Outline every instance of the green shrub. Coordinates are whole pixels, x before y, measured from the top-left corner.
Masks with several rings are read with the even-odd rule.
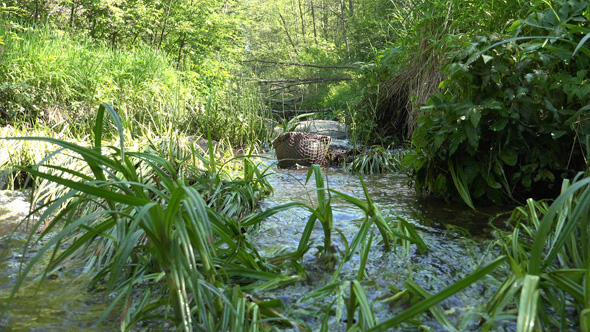
[[[590,52],[584,44],[588,35],[588,3],[584,1],[559,1],[556,7],[534,12],[525,20],[515,21],[509,29],[516,37],[495,43],[499,39],[495,36],[478,37],[456,54],[455,62],[445,68],[449,76],[441,85],[443,91],[431,96],[413,136],[414,151],[404,161],[413,168],[416,188],[448,199],[460,197],[472,206],[472,198],[485,198],[498,203],[507,198],[542,197],[553,196],[558,193],[560,178],[570,177],[587,166],[590,126],[587,112],[590,108],[590,76],[588,72]]]
[[[401,162],[406,152],[403,150],[397,150],[393,151],[387,148],[380,146],[373,146],[354,158],[350,164],[346,165],[346,170],[350,172],[357,173],[371,174],[378,173],[397,172],[401,171]]]

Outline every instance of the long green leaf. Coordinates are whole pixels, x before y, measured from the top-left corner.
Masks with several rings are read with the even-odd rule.
[[[135,196],[121,194],[107,190],[102,189],[99,187],[90,185],[83,183],[70,180],[46,173],[40,172],[30,168],[26,168],[29,173],[40,178],[43,178],[48,180],[82,192],[112,201],[135,206],[141,206],[152,202],[150,200],[139,198]]]
[[[557,214],[565,202],[580,189],[590,184],[590,177],[574,183],[554,201],[541,221],[540,226],[537,231],[533,245],[530,251],[530,255],[528,263],[528,274],[538,275],[542,272],[540,271],[552,262],[548,258],[543,263],[543,251],[549,234],[553,227],[553,222]],[[557,254],[559,248],[554,246],[553,251],[553,256]],[[590,204],[590,202],[586,202],[586,204]]]
[[[457,328],[456,328],[438,305],[433,305],[429,310],[430,312],[441,325],[446,328],[447,331],[457,331]],[[425,290],[417,284],[410,280],[404,281],[404,284],[408,290],[416,295],[421,297],[427,299],[432,296]]]
[[[539,286],[539,276],[533,275],[526,275],[524,279],[520,296],[518,317],[517,322],[517,332],[531,332],[534,328],[537,315],[537,306],[539,294],[538,284]]]
[[[587,42],[590,37],[590,33],[587,33],[580,41],[576,47],[573,53],[572,54],[572,59],[576,54],[583,46],[583,44]]]
[[[434,305],[442,301],[465,288],[494,270],[504,262],[505,257],[501,256],[487,265],[475,271],[466,277],[460,280],[431,297],[420,302],[394,317],[384,322],[367,331],[385,331],[407,321],[416,315],[425,311]]]

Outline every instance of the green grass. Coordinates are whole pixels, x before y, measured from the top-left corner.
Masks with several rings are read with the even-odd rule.
[[[515,323],[518,331],[579,328],[586,332],[589,325],[589,240],[590,178],[579,177],[571,183],[565,181],[562,195],[552,203],[528,201],[527,206],[516,209],[512,216],[513,232],[503,232],[492,244],[501,249],[501,256],[437,293],[430,294],[408,276],[404,289],[394,296],[409,298],[411,306],[386,321],[377,321],[363,285],[369,251],[374,242],[389,250],[396,246],[408,250],[412,244],[423,254],[427,254],[428,246],[411,224],[402,218],[385,217],[371,198],[361,179],[365,197],[361,200],[330,188],[318,165],[311,167],[306,180],[314,178],[318,204],[286,203],[264,211],[255,211],[256,203],[272,190],[266,179],[270,171],[251,156],[229,158],[223,163],[216,158],[211,139],[206,154],[175,136],[130,148],[123,126],[116,112],[106,103],[99,108],[91,142],[83,144],[69,142],[63,137],[16,137],[16,130],[1,140],[4,149],[27,146],[44,152],[25,160],[31,165],[17,168],[34,176],[39,218],[32,229],[29,246],[39,240],[39,250],[22,270],[11,296],[16,296],[36,264],[47,254],[51,258],[37,282],[72,259],[81,260],[93,278],[91,289],[103,289],[116,296],[103,318],[120,313],[122,330],[130,330],[143,320],[170,321],[180,330],[268,330],[272,328],[306,326],[280,313],[280,300],[248,301],[246,291],[260,291],[307,280],[307,273],[300,262],[312,246],[311,233],[317,220],[323,226],[323,239],[317,261],[333,273],[328,283],[309,293],[303,301],[336,293],[343,299],[337,312],[348,320],[347,330],[385,331],[398,326],[415,325],[417,315],[427,312],[449,330],[459,330],[437,304],[483,278],[496,278],[500,286],[482,316],[482,331],[493,330],[504,321]],[[249,231],[271,215],[295,207],[306,208],[311,213],[295,252],[275,257],[264,257],[249,239]],[[360,209],[365,215],[358,232],[350,242],[333,226],[331,198],[345,201]],[[339,274],[345,264],[356,254],[361,256],[358,270],[350,281]],[[108,142],[103,139],[107,113],[117,130],[118,139]],[[344,246],[341,256],[334,255],[332,238],[340,235]],[[504,276],[495,272],[504,263],[511,272]],[[320,329],[329,331],[327,314]]]
[[[545,202],[537,202],[531,199],[527,201],[527,205],[516,209],[511,217],[514,227],[513,233],[507,233],[499,243],[503,251],[507,255],[511,272],[488,305],[488,310],[491,318],[485,326],[484,331],[491,330],[494,322],[505,320],[517,320],[517,331],[546,330],[568,330],[575,326],[582,331],[589,331],[589,304],[588,279],[590,275],[589,215],[590,203],[590,177],[583,178],[581,174],[572,182],[565,180],[562,187],[562,193],[550,206]],[[571,321],[573,311],[576,321]]]
[[[128,151],[125,146],[122,128],[115,111],[104,103],[99,109],[93,144],[86,147],[51,137],[10,137],[8,141],[50,144],[61,148],[56,152],[76,155],[77,167],[46,164],[19,168],[39,179],[47,180],[59,186],[61,194],[45,201],[37,211],[41,215],[32,230],[32,234],[39,230],[46,241],[24,270],[18,281],[12,296],[25,280],[27,275],[44,254],[51,254],[51,260],[43,275],[60,266],[73,257],[83,257],[87,265],[86,269],[95,273],[93,287],[103,287],[118,294],[108,311],[124,306],[121,328],[127,329],[145,317],[153,315],[160,318],[166,307],[173,307],[173,320],[181,329],[190,330],[199,326],[206,330],[225,329],[244,317],[236,317],[237,312],[245,312],[244,303],[239,297],[239,285],[259,280],[258,273],[267,278],[275,276],[276,269],[260,260],[258,253],[245,239],[243,227],[252,227],[262,220],[250,215],[247,226],[242,226],[235,214],[252,212],[240,199],[231,203],[245,206],[232,213],[223,214],[216,212],[228,202],[217,200],[198,186],[188,186],[190,182],[210,182],[220,184],[222,190],[242,193],[255,203],[265,193],[255,194],[266,188],[264,176],[252,162],[245,159],[244,175],[249,181],[233,180],[219,168],[209,165],[208,173],[195,168],[184,160],[175,166],[173,161],[153,153]],[[102,130],[105,111],[112,116],[121,136],[116,146],[103,146]],[[132,310],[127,307],[131,300],[133,288],[147,284]],[[221,282],[232,272],[235,280],[231,283]],[[215,266],[223,266],[227,269],[221,275]],[[64,251],[58,250],[63,243],[69,244]],[[159,280],[165,281],[167,286],[162,290]],[[269,216],[282,207],[266,212]],[[201,176],[207,176],[206,181],[198,181]],[[201,156],[201,161],[208,161],[206,157]],[[179,169],[179,164],[189,170]],[[243,326],[249,326],[251,322],[247,321]]]
[[[268,114],[255,85],[237,80],[204,84],[200,73],[189,70],[180,71],[165,53],[154,50],[145,45],[124,49],[113,49],[84,35],[74,35],[51,26],[23,26],[0,23],[0,35],[2,55],[0,66],[0,124],[19,122],[37,123],[45,122],[49,125],[69,126],[81,136],[90,133],[86,130],[94,119],[94,110],[104,101],[114,106],[121,120],[123,128],[133,137],[155,132],[159,136],[168,135],[171,127],[190,134],[205,135],[207,129],[211,131],[213,139],[230,141],[233,145],[248,146],[268,139],[270,132],[265,118]]]
[[[397,150],[393,151],[388,148],[380,146],[372,146],[361,152],[359,155],[355,156],[349,164],[345,165],[345,169],[350,172],[356,173],[367,174],[394,172],[398,172],[402,170],[401,162],[406,153],[404,150]]]

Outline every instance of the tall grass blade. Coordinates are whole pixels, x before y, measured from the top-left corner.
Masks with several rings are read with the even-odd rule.
[[[433,305],[429,310],[430,312],[441,325],[448,331],[454,332],[458,331],[456,328],[438,305]],[[404,284],[408,290],[417,296],[422,297],[423,299],[427,299],[432,296],[425,290],[417,284],[410,280],[404,281]]]
[[[418,303],[394,317],[381,323],[368,331],[385,331],[407,321],[416,315],[425,311],[440,302],[467,287],[476,281],[482,278],[494,270],[504,262],[505,258],[506,257],[502,256],[493,261],[489,264],[475,271],[466,277],[460,280],[436,294]]]
[[[456,170],[453,163],[450,159],[448,163],[449,171],[451,175],[456,188],[459,194],[463,200],[468,206],[474,210],[476,210],[474,206],[471,198],[471,194],[469,192],[467,184],[465,182],[465,177],[462,170],[461,166],[458,166]]]
[[[354,297],[360,309],[359,312],[359,318],[360,328],[364,331],[374,327],[376,323],[375,317],[371,306],[364,290],[358,280],[353,280],[351,283],[351,294],[354,293],[355,295]],[[351,318],[350,313],[347,319]],[[350,301],[353,301],[352,296]]]
[[[550,254],[543,260],[543,252],[549,235],[553,227],[553,223],[559,211],[565,202],[580,189],[589,185],[590,183],[590,177],[578,181],[574,183],[555,200],[541,221],[540,226],[537,230],[537,234],[532,246],[528,263],[528,270],[529,274],[538,275],[548,265],[561,249],[561,247],[553,246]],[[581,210],[588,209],[588,204],[584,207],[580,206],[577,212],[576,215],[581,215]],[[576,222],[573,218],[569,218],[572,224]],[[587,221],[589,217],[585,215],[586,221]],[[583,204],[579,203],[576,207],[577,210],[578,206]],[[587,199],[586,203],[590,203]]]
[[[587,33],[580,41],[573,52],[571,56],[573,58],[576,54],[590,38],[590,33]],[[584,52],[587,54],[588,54],[588,51]]]
[[[539,291],[538,287],[540,276],[530,275],[526,275],[523,282],[520,297],[517,324],[517,332],[530,332],[534,330],[537,313],[537,306],[539,295]]]

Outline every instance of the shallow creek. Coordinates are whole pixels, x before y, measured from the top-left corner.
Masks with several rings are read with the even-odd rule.
[[[474,212],[464,207],[450,207],[445,203],[419,197],[408,185],[408,178],[403,175],[389,174],[362,176],[371,196],[379,206],[384,216],[401,216],[414,225],[429,247],[429,253],[422,254],[412,245],[410,253],[399,247],[384,253],[380,234],[376,232],[366,268],[366,277],[362,282],[377,318],[382,322],[405,309],[406,305],[399,306],[385,300],[395,294],[394,289],[404,289],[403,282],[410,278],[431,294],[438,292],[493,259],[495,254],[488,247],[492,240],[488,220],[499,212],[495,207]],[[87,276],[80,276],[80,269],[73,268],[68,271],[57,272],[46,281],[35,297],[31,296],[36,287],[32,286],[14,304],[7,316],[0,320],[0,331],[97,331],[118,330],[116,318],[100,328],[91,328],[109,304],[104,296],[86,292]],[[309,324],[314,329],[318,327],[326,312],[331,311],[330,330],[343,331],[346,326],[345,299],[348,295],[349,281],[354,280],[358,272],[359,259],[358,255],[345,265],[339,279],[342,283],[341,292],[301,302],[302,297],[323,286],[331,279],[332,272],[316,265],[315,248],[306,254],[303,264],[309,276],[309,281],[252,294],[261,299],[280,298],[285,306],[286,315]],[[8,233],[15,229],[15,223],[28,213],[28,205],[25,194],[4,191],[0,193],[0,282],[0,304],[8,296],[15,282],[26,234],[17,232],[9,238]],[[274,215],[250,234],[262,255],[273,256],[280,252],[286,253],[296,249],[309,214],[301,208]],[[459,330],[465,331],[477,329],[478,316],[498,285],[489,277],[441,303],[441,307]],[[290,201],[298,201],[316,206],[315,184],[313,178],[304,186],[307,170],[275,170],[276,174],[268,176],[275,193],[260,203],[262,209]],[[333,200],[334,226],[351,242],[363,219],[362,211],[342,201]],[[327,184],[331,188],[361,199],[365,196],[358,176],[339,170],[330,169],[325,172]],[[434,332],[442,328],[429,314],[419,319]],[[318,221],[314,230],[315,245],[321,245],[323,240],[321,225]],[[343,251],[344,245],[338,233],[333,232],[332,238],[336,247]],[[32,257],[35,251],[26,253],[26,257]]]
[[[374,202],[378,204],[385,217],[400,216],[413,224],[429,248],[429,253],[421,254],[413,244],[409,253],[402,248],[395,248],[390,252],[384,252],[380,234],[376,231],[365,272],[368,278],[362,282],[377,318],[382,322],[408,307],[400,307],[385,300],[396,294],[393,289],[404,289],[403,282],[409,279],[414,281],[431,294],[438,292],[492,260],[496,255],[489,248],[492,241],[489,220],[501,212],[496,207],[484,208],[475,212],[463,206],[453,207],[442,202],[420,197],[408,185],[408,176],[396,174],[364,175],[363,179]],[[323,296],[306,301],[300,301],[302,297],[327,284],[333,274],[316,264],[315,248],[307,253],[303,263],[309,277],[308,282],[268,291],[257,295],[264,298],[280,298],[286,306],[289,316],[297,318],[316,328],[329,309],[334,316],[330,321],[330,330],[345,331],[346,312],[340,313],[350,288],[349,282],[357,277],[359,265],[359,254],[344,266],[340,278],[343,296]],[[296,249],[310,213],[302,209],[283,212],[267,220],[254,235],[255,243],[262,252],[273,255],[279,250],[292,251]],[[482,281],[443,302],[441,306],[454,324],[462,331],[476,330],[477,312],[481,313],[497,287],[496,282],[491,279]],[[262,202],[262,209],[290,201],[300,201],[314,206],[317,202],[313,175],[308,184],[304,186],[307,170],[277,170],[277,174],[269,178],[274,188],[274,196]],[[332,203],[334,219],[334,227],[340,230],[349,243],[357,232],[364,218],[361,210],[345,202],[334,199]],[[330,188],[361,199],[365,196],[358,176],[339,170],[327,170],[325,179]],[[433,318],[425,316],[419,320],[434,331],[445,330]],[[315,245],[321,245],[323,240],[323,230],[317,221],[314,229]],[[344,244],[337,232],[332,232],[332,239],[336,247],[343,250]]]
[[[35,331],[40,332],[65,331],[117,331],[116,323],[112,320],[105,326],[112,326],[112,329],[105,329],[104,325],[100,327],[93,326],[98,320],[109,305],[108,299],[103,296],[87,292],[87,286],[90,281],[89,276],[81,273],[81,268],[74,266],[63,271],[57,271],[49,275],[43,283],[41,288],[37,287],[38,283],[28,283],[13,301],[7,315],[0,319],[0,331],[7,332]],[[27,192],[9,191],[0,191],[0,306],[4,303],[9,296],[16,281],[23,257],[25,261],[30,260],[36,254],[37,250],[42,244],[25,252],[24,247],[28,237],[27,230],[28,226],[27,222],[20,223],[29,213],[29,197]],[[47,264],[46,259],[37,264],[33,271],[32,275],[39,275],[41,268]]]

